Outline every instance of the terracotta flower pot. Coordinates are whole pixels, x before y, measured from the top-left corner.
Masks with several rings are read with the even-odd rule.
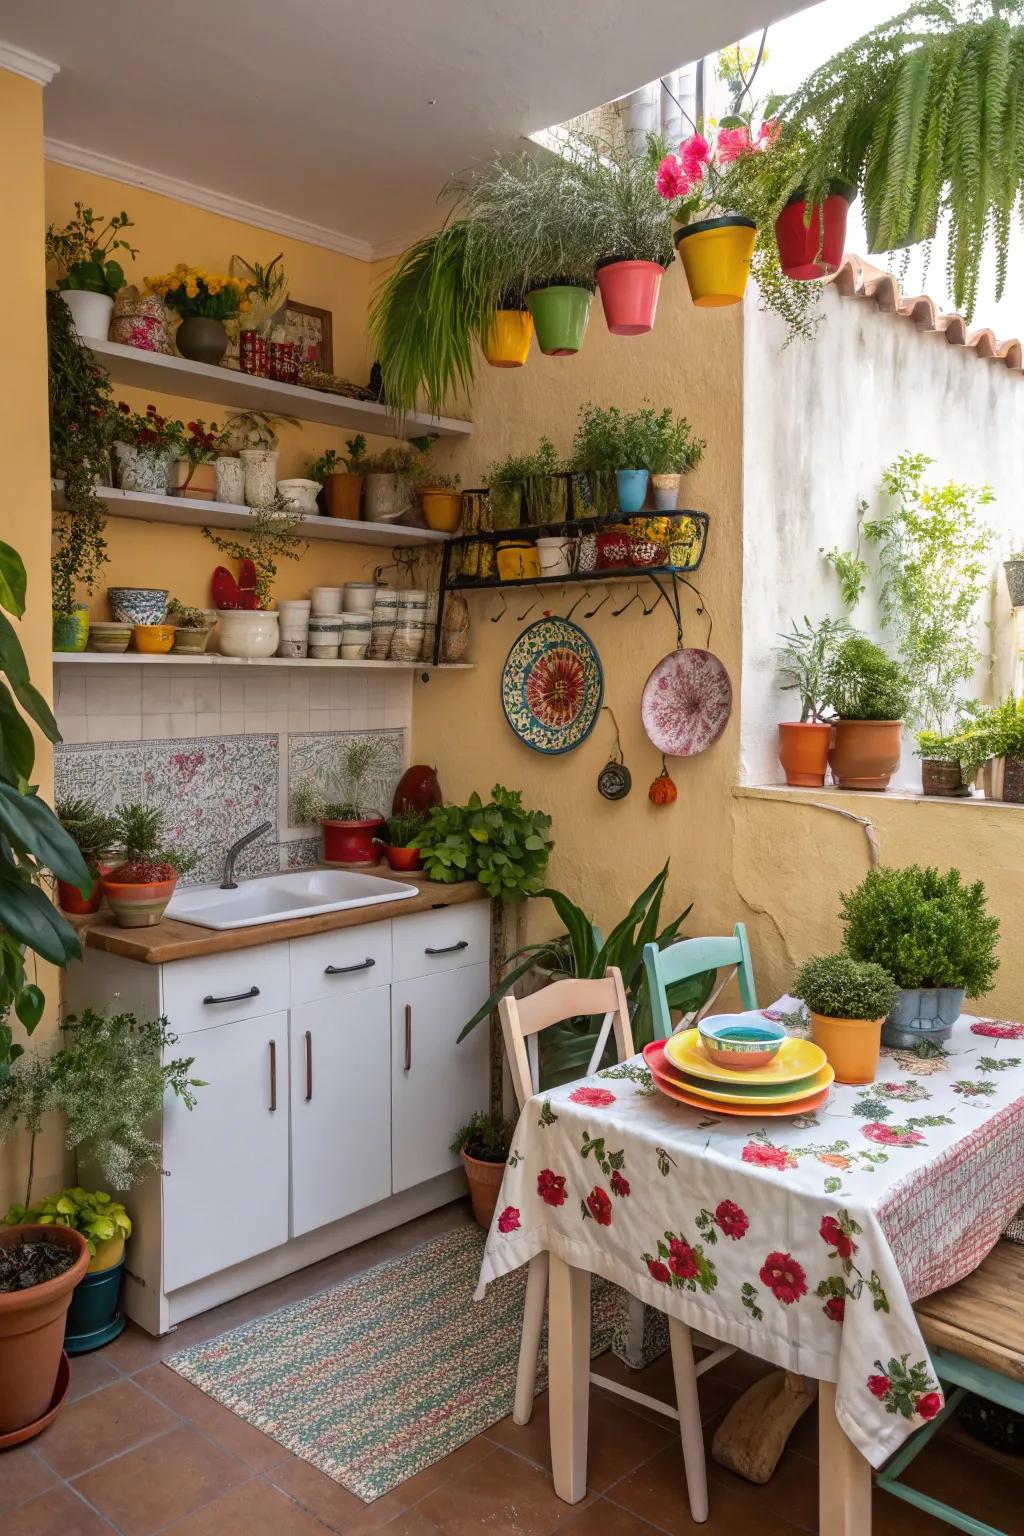
[[[653,328],[664,268],[658,263],[651,261],[618,259],[612,258],[599,264],[595,275],[601,295],[607,326],[611,334],[632,336],[649,332]]]
[[[408,847],[398,847],[385,844],[383,850],[387,862],[392,870],[404,872],[410,872],[422,870],[422,857],[419,849]]]
[[[832,725],[817,723],[785,722],[779,724],[779,759],[785,772],[787,785],[803,787],[823,787],[828,762],[832,733]]]
[[[325,820],[322,824],[324,862],[330,864],[345,864],[376,865],[380,858],[378,838],[385,825],[382,818],[374,817],[360,820]]]
[[[460,1155],[465,1169],[471,1200],[474,1218],[486,1231],[491,1225],[505,1169],[505,1162],[495,1163],[472,1158],[464,1150]]]
[[[323,479],[324,502],[328,516],[350,520],[359,520],[360,516],[363,479],[360,475],[345,472],[326,474]]]
[[[839,787],[870,790],[883,790],[887,788],[892,774],[899,766],[902,731],[902,721],[867,721],[839,720],[835,728],[835,742],[830,755],[830,763],[833,779]]]
[[[824,1052],[840,1083],[858,1085],[874,1082],[877,1071],[883,1019],[859,1020],[826,1017],[809,1010],[810,1014],[812,1039]]]
[[[0,1229],[0,1247],[12,1247],[25,1237],[46,1241],[72,1249],[75,1262],[62,1275],[30,1289],[0,1294],[0,1436],[16,1431],[39,1422],[50,1408],[62,1355],[65,1319],[74,1289],[87,1271],[90,1259],[86,1238],[72,1229],[51,1225],[28,1224]]]
[[[154,926],[160,922],[176,887],[177,877],[162,881],[130,883],[120,882],[103,875],[101,881],[102,889],[119,925],[128,928]]]
[[[88,915],[96,912],[100,906],[103,894],[99,876],[94,879],[90,893],[86,897],[74,886],[65,881],[57,880],[58,900],[61,910],[72,915]]]
[[[857,189],[844,182],[832,182],[823,204],[812,205],[808,221],[806,197],[799,192],[792,197],[776,221],[776,240],[783,274],[791,280],[806,281],[823,278],[836,272],[842,263],[845,245],[849,205]]]

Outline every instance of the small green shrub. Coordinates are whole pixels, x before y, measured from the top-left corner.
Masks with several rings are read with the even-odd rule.
[[[859,887],[841,896],[841,915],[845,932],[845,950],[857,960],[874,962],[890,973],[900,988],[963,987],[970,997],[980,996],[990,988],[999,964],[995,952],[999,934],[999,919],[988,913],[985,887],[981,880],[965,886],[956,868],[945,871],[913,865],[903,868],[881,867],[871,870]]]
[[[52,1224],[71,1228],[86,1237],[90,1254],[94,1257],[100,1244],[119,1236],[129,1238],[133,1226],[123,1205],[104,1191],[89,1192],[79,1186],[37,1199],[28,1207],[18,1204],[12,1206],[3,1219],[6,1224],[35,1223],[42,1225]]]
[[[465,807],[447,806],[434,807],[417,837],[409,845],[419,849],[429,878],[446,884],[476,878],[491,897],[517,898],[541,891],[552,844],[550,833],[551,819],[545,812],[525,810],[520,793],[495,784],[489,804],[474,791]]]
[[[902,720],[905,716],[909,701],[909,685],[903,668],[877,645],[862,635],[854,634],[842,642],[833,652],[827,664],[824,677],[824,703],[839,719],[859,721]]]
[[[507,1160],[515,1127],[512,1121],[478,1110],[465,1125],[460,1128],[452,1142],[450,1149],[454,1156],[464,1152],[470,1157],[480,1161],[495,1163],[503,1163]]]
[[[888,1014],[896,999],[898,989],[890,974],[876,963],[854,960],[848,953],[841,953],[813,957],[801,967],[794,980],[794,994],[802,999],[810,1010],[829,1018],[874,1020]]]
[[[423,829],[424,817],[419,813],[410,811],[395,814],[387,820],[388,845],[395,848],[405,848],[411,846],[414,840]]]

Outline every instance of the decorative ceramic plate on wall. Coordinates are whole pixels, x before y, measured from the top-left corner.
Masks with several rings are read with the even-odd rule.
[[[658,750],[669,756],[690,757],[707,750],[721,735],[731,714],[732,692],[728,675],[722,663],[709,651],[698,648],[685,648],[669,654],[653,670],[644,687],[641,706],[643,726],[648,737]]]
[[[533,750],[549,754],[560,754],[578,747],[591,732],[599,716],[603,698],[603,674],[599,656],[591,640],[579,626],[565,619],[553,617],[534,622],[516,639],[507,656],[502,675],[502,704],[507,721],[518,738]]]

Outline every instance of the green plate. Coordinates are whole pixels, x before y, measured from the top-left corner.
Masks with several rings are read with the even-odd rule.
[[[831,1074],[826,1081],[825,1068],[806,1077],[784,1086],[732,1083],[711,1085],[707,1080],[694,1078],[676,1070],[670,1074],[673,1080],[689,1091],[724,1102],[746,1100],[762,1100],[766,1102],[787,1102],[818,1091],[832,1083]]]

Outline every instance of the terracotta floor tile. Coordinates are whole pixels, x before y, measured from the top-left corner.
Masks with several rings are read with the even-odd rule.
[[[129,1321],[123,1333],[104,1349],[104,1358],[123,1374],[131,1375],[175,1352],[183,1346],[179,1343],[177,1331],[159,1338],[153,1337]]]
[[[339,1484],[300,1458],[290,1457],[266,1473],[266,1481],[301,1503],[329,1528],[346,1536],[359,1536],[379,1530],[409,1507],[400,1488],[367,1505]]]
[[[291,1453],[271,1437],[266,1435],[163,1364],[156,1364],[137,1374],[134,1380],[143,1388],[158,1398],[170,1409],[198,1427],[227,1451],[238,1458],[254,1471],[263,1472]]]
[[[467,1470],[446,1482],[416,1506],[417,1511],[436,1521],[447,1536],[478,1536],[483,1529],[491,1536],[544,1536],[561,1527],[580,1506],[570,1506],[556,1496],[549,1475],[537,1467],[499,1447]]]
[[[643,1417],[624,1401],[606,1393],[596,1391],[591,1393],[588,1444],[588,1486],[598,1492],[603,1491],[662,1449],[677,1442],[675,1426],[665,1419],[657,1423]],[[536,1464],[550,1475],[550,1430],[547,1393],[537,1399],[531,1421],[526,1426],[517,1426],[510,1416],[487,1432],[488,1438]]]
[[[690,1514],[680,1453],[674,1445],[613,1486],[605,1496],[613,1503],[635,1514],[674,1536],[694,1536],[695,1528]],[[798,1532],[816,1528],[816,1507],[814,1526],[802,1526],[774,1511],[763,1498],[764,1489],[744,1491],[728,1484],[717,1483],[712,1473],[709,1477],[710,1518],[700,1529],[703,1536],[773,1536],[797,1536]],[[803,1462],[804,1468],[814,1475],[809,1463]]]
[[[382,1529],[386,1536],[443,1536],[442,1530],[433,1520],[414,1509],[398,1516],[387,1524]]]
[[[34,1442],[39,1455],[61,1476],[73,1477],[171,1427],[177,1422],[175,1415],[128,1380],[119,1380],[64,1408],[51,1427]]]
[[[395,1496],[411,1507],[441,1484],[483,1458],[492,1448],[491,1442],[482,1435],[478,1435],[436,1463],[410,1478],[393,1490]]]
[[[72,1486],[92,1503],[127,1536],[148,1536],[212,1500],[215,1496],[250,1478],[250,1470],[192,1427],[183,1424],[77,1478]]]
[[[121,1374],[107,1358],[105,1351],[98,1351],[74,1357],[71,1361],[71,1377],[68,1397],[68,1401],[72,1402],[118,1379]]]
[[[306,1510],[261,1480],[254,1480],[242,1485],[168,1527],[168,1536],[326,1536],[326,1528]]]
[[[25,1444],[0,1453],[0,1513],[37,1496],[55,1482],[55,1474],[37,1457],[31,1445]]]
[[[47,1492],[5,1515],[3,1521],[3,1536],[110,1536],[114,1529],[109,1523],[66,1487],[59,1487]]]
[[[602,1497],[598,1497],[579,1514],[575,1515],[559,1528],[559,1536],[654,1536],[659,1528],[631,1513],[610,1503]],[[695,1533],[708,1527],[692,1527]]]

